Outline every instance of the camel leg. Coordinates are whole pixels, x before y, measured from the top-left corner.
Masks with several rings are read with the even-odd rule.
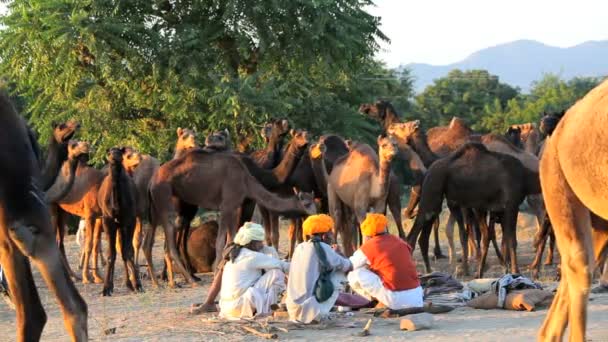
[[[446,226],[445,232],[448,242],[448,257],[450,265],[454,266],[456,262],[455,250],[454,237],[454,227],[455,219],[454,214],[450,213]]]
[[[568,305],[568,284],[565,278],[564,280],[559,283],[556,294],[549,309],[545,319],[539,331],[539,341],[562,341],[564,332],[569,320]],[[547,334],[551,331],[551,335]]]
[[[53,205],[55,211],[56,223],[56,242],[60,250],[61,256],[62,261],[68,273],[72,278],[76,280],[80,280],[80,278],[71,268],[65,252],[64,242],[66,219],[66,213],[57,206]]]
[[[47,316],[41,303],[32,274],[28,259],[22,254],[16,246],[9,246],[11,243],[8,237],[4,237],[3,242],[0,246],[0,260],[7,282],[12,301],[15,306],[16,316],[16,329],[17,341],[37,341],[39,340],[47,320]]]
[[[139,268],[139,252],[142,241],[143,230],[142,226],[142,222],[141,218],[137,217],[136,220],[135,229],[133,235],[132,243],[134,252],[134,263],[136,268]]]
[[[279,230],[280,226],[279,215],[271,211],[270,215],[271,231],[271,235],[272,245],[278,252],[279,248],[279,234],[280,236]]]
[[[503,211],[502,220],[501,226],[503,227],[503,239],[507,238],[506,239],[507,245],[509,252],[509,261],[512,274],[518,274],[519,270],[517,262],[517,246],[516,227],[518,211],[517,207],[514,208],[507,208]]]
[[[265,232],[265,241],[267,246],[272,246],[272,231],[271,214],[269,210],[260,206],[259,208],[262,219]]]
[[[544,221],[541,230],[537,233],[535,238],[536,252],[535,258],[529,268],[532,272],[533,279],[537,277],[540,271],[540,264],[545,247],[547,241],[549,236],[550,223],[548,219]]]
[[[296,233],[297,227],[296,227],[301,219],[292,219],[288,229],[289,244],[288,251],[288,259],[291,260],[295,248],[296,238]]]
[[[419,238],[419,244],[421,249],[421,253],[425,264],[425,269],[426,273],[432,273],[432,269],[430,263],[428,252],[429,250],[429,246],[430,236],[432,233],[432,226],[433,222],[438,218],[435,214],[431,219],[426,222]]]
[[[221,212],[220,216],[218,233],[216,241],[216,258],[214,262],[214,268],[217,272],[217,267],[222,259],[223,250],[227,244],[232,242],[237,230],[237,226],[238,218],[236,214],[237,210],[228,208],[221,208],[220,211]]]
[[[491,215],[490,214],[491,217],[489,221],[488,230],[489,239],[493,246],[497,257],[500,263],[504,265],[504,258],[501,252],[496,239],[496,229],[495,231],[496,218]]]
[[[433,232],[435,245],[434,250],[434,255],[436,259],[439,259],[446,258],[442,253],[440,245],[439,236],[439,231],[440,221],[438,216],[437,218],[433,223],[433,228],[432,226]]]
[[[399,236],[403,240],[407,239],[403,228],[400,197],[401,197],[400,191],[392,191],[389,189],[387,200],[387,203],[391,213],[395,221]],[[398,185],[396,189],[401,189]]]
[[[150,229],[144,235],[143,248],[144,256],[146,260],[148,273],[149,277],[151,280],[153,287],[158,288],[158,281],[155,276],[154,267],[152,260],[152,252],[157,225],[151,222]]]
[[[549,247],[547,257],[545,261],[544,265],[552,265],[553,263],[554,254],[555,248],[555,236],[552,227],[550,227],[549,230],[549,234],[548,238],[549,242]]]
[[[486,262],[488,252],[489,248],[489,228],[486,222],[487,216],[487,212],[485,211],[474,210],[474,214],[476,219],[479,223],[481,236],[481,243],[480,247],[481,251],[481,255],[478,261],[478,267],[477,278],[482,278]]]
[[[100,266],[98,261],[99,259],[104,260],[104,257],[101,243],[103,226],[101,218],[97,218],[94,222],[95,222],[92,230],[93,232],[93,248],[91,253],[93,260],[93,276],[95,284],[100,284],[104,282],[103,277],[99,274],[101,267],[107,266],[107,263],[101,262],[102,266]]]
[[[85,222],[86,226],[85,231],[85,242],[83,247],[84,257],[83,265],[82,270],[82,281],[84,285],[90,283],[89,272],[89,263],[92,251],[93,251],[93,242],[94,236],[93,238],[94,232],[95,218],[91,217],[87,217]]]
[[[113,219],[104,217],[102,220],[105,233],[107,238],[108,244],[108,263],[106,267],[106,273],[104,282],[103,293],[102,291],[103,296],[111,296],[113,292],[114,286],[114,272],[116,256],[116,248],[117,230],[116,225]]]
[[[562,279],[560,286],[567,284],[567,292],[563,294],[566,305],[559,306],[560,310],[550,311],[540,331],[540,336],[553,340],[561,337],[568,321],[562,319],[559,315],[568,315],[570,323],[570,341],[585,341],[586,309],[592,274],[591,267],[593,260],[593,248],[591,234],[591,219],[589,210],[582,204],[568,184],[559,164],[555,146],[550,142],[541,161],[541,182],[546,206],[556,238],[561,258],[561,267]]]
[[[119,227],[119,235],[123,243],[121,247],[121,253],[125,268],[125,282],[130,290],[134,291],[143,292],[143,289],[140,281],[138,269],[136,267],[134,260],[134,252],[132,244],[135,221],[131,220],[126,222]]]
[[[181,259],[187,270],[192,278],[196,281],[200,281],[202,280],[193,273],[195,273],[190,261],[187,247],[190,228],[191,223],[195,216],[199,208],[196,206],[181,204],[180,223],[178,228],[180,233],[178,241],[180,254]]]
[[[172,262],[174,263],[178,270],[184,277],[187,283],[191,284],[194,287],[196,283],[190,273],[183,264],[178,251],[175,239],[176,239],[175,226],[170,222],[175,222],[175,220],[169,220],[168,224],[165,227],[166,256],[165,259],[167,262],[167,271],[169,278],[169,284],[172,288],[176,285],[171,281],[173,277],[172,266]],[[169,259],[168,261],[167,258],[167,252]]]

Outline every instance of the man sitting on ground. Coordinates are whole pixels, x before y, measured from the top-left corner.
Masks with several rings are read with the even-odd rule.
[[[387,229],[388,221],[383,214],[368,213],[361,227],[364,242],[358,250],[350,257],[354,270],[348,274],[349,285],[357,293],[369,299],[378,301],[378,307],[387,307],[394,310],[415,307],[423,307],[423,291],[419,282],[415,265],[412,256],[412,249],[408,244],[396,236],[390,234]]]
[[[264,246],[263,242],[265,238],[264,228],[259,224],[247,222],[239,230],[234,239],[235,246],[230,250],[229,259],[224,266],[221,280],[220,303],[220,317],[231,319],[248,318],[269,314],[271,305],[276,304],[279,297],[285,288],[285,273],[289,268],[289,264],[273,257],[260,253]]]
[[[340,255],[330,246],[333,242],[332,230],[334,223],[330,216],[322,214],[309,216],[303,223],[303,233],[305,241],[296,247],[292,258],[286,297],[286,304],[290,319],[296,322],[308,324],[315,320],[319,321],[326,317],[335,303],[342,287],[341,281],[345,279],[344,273],[352,269],[350,261]],[[323,259],[329,273],[329,278],[333,287],[333,292],[326,300],[319,302],[315,295],[315,287],[322,271],[321,263],[317,248],[321,251]]]

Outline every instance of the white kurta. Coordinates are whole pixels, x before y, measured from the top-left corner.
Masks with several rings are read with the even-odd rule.
[[[289,314],[290,320],[302,323],[309,323],[316,319],[319,320],[328,314],[336,301],[345,281],[345,272],[349,270],[351,265],[349,260],[336,253],[329,245],[322,243],[322,245],[327,257],[327,261],[334,271],[330,277],[334,285],[334,293],[328,300],[322,303],[318,303],[313,293],[316,282],[320,274],[320,263],[312,242],[307,241],[300,244],[296,247],[292,258],[287,289],[286,304]]]
[[[423,307],[423,289],[419,286],[413,289],[401,291],[392,291],[384,287],[383,283],[379,276],[368,268],[370,262],[361,250],[357,250],[349,259],[353,265],[354,270],[348,274],[348,282],[352,289],[358,294],[370,300],[375,299],[389,308],[394,310],[415,307]]]
[[[234,262],[228,261],[224,267],[222,278],[222,285],[220,293],[220,317],[232,319],[247,318],[252,318],[257,315],[270,313],[270,305],[277,303],[280,295],[285,289],[285,273],[289,268],[289,264],[278,259],[261,253],[252,251],[246,248],[242,248],[239,255]],[[263,251],[276,256],[276,251],[267,250]],[[262,270],[266,272],[262,276]]]

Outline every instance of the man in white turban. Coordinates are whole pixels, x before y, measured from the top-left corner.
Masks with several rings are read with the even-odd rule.
[[[265,315],[271,312],[270,305],[278,303],[281,294],[285,289],[285,274],[289,268],[289,264],[278,259],[278,254],[274,253],[275,257],[260,252],[264,249],[263,242],[265,238],[264,228],[259,224],[247,222],[239,230],[234,239],[234,246],[229,253],[229,259],[224,266],[221,281],[220,302],[219,300],[220,317],[231,319],[252,318],[257,315]]]

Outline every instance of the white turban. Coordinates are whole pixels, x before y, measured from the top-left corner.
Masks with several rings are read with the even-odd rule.
[[[265,232],[263,227],[259,224],[251,222],[246,222],[238,231],[233,241],[237,244],[243,246],[249,244],[252,240],[260,241],[264,241],[265,237]]]

